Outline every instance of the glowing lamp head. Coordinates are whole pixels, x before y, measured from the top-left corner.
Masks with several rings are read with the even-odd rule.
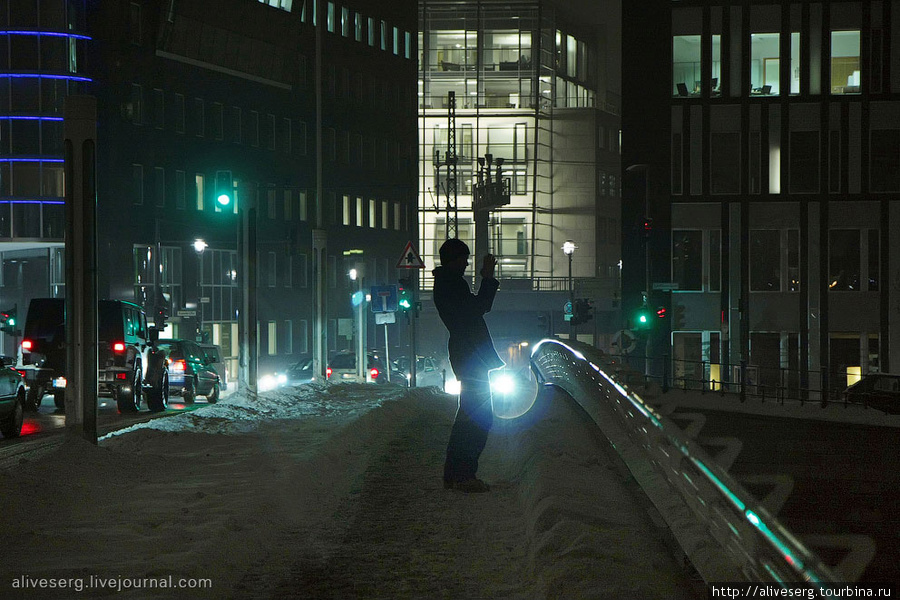
[[[562,247],[564,254],[571,256],[577,248],[576,244],[571,240],[567,240]]]

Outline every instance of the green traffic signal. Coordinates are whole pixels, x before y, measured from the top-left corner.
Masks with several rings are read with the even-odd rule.
[[[215,183],[215,196],[218,205],[223,208],[231,205],[234,194],[234,184],[231,171],[221,170],[216,172]]]
[[[399,289],[399,297],[398,304],[401,310],[406,311],[410,310],[412,307],[412,303],[409,291],[405,289]]]
[[[637,329],[646,329],[652,327],[651,310],[645,305],[639,308],[634,315],[635,327]]]

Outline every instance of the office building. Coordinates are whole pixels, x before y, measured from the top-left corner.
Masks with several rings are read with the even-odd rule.
[[[718,387],[708,380],[743,382],[766,394],[820,398],[820,392],[835,396],[862,373],[897,371],[900,339],[900,292],[897,288],[898,245],[890,237],[900,224],[900,170],[900,5],[894,1],[768,2],[656,1],[623,6],[623,167],[634,175],[625,178],[623,291],[626,312],[637,310],[646,287],[676,287],[672,292],[650,290],[650,304],[668,305],[670,318],[649,335],[653,376],[674,375],[676,385]],[[652,232],[644,238],[639,224],[652,218]]]
[[[573,2],[468,0],[464,2],[419,0],[419,201],[421,253],[429,267],[439,265],[438,249],[447,237],[461,237],[473,250],[470,273],[475,276],[486,251],[497,255],[501,292],[490,318],[498,347],[552,334],[568,336],[571,328],[564,320],[564,305],[570,296],[569,260],[561,248],[568,239],[578,246],[572,258],[573,295],[594,302],[594,319],[576,328],[579,339],[597,344],[617,328],[619,251],[619,171],[618,26],[615,7],[605,14],[596,4],[580,7]],[[500,181],[504,203],[492,209],[484,234],[477,235],[473,202],[480,186],[487,187]],[[425,271],[422,286],[427,296],[431,283],[430,271]],[[442,340],[439,334],[425,337],[440,347]],[[452,92],[455,103],[452,120],[449,99]]]
[[[222,345],[232,374],[236,373],[237,323],[241,292],[237,238],[242,214],[255,204],[258,222],[259,349],[261,372],[314,353],[323,361],[332,350],[352,347],[353,311],[349,295],[357,286],[346,277],[350,267],[358,267],[367,285],[395,280],[394,261],[416,229],[416,12],[412,2],[325,2],[320,0],[112,1],[10,0],[0,3],[0,245],[3,267],[0,307],[17,305],[22,317],[30,297],[65,295],[63,231],[64,227],[63,111],[67,95],[88,94],[97,97],[99,281],[100,297],[134,300],[153,313],[167,313],[167,334],[191,338],[199,336]],[[223,207],[213,195],[224,179],[234,191],[232,202]],[[6,334],[4,353],[13,351],[14,339]]]

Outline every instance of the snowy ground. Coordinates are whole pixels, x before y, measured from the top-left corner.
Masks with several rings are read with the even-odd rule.
[[[449,598],[562,598],[660,599],[706,597],[663,544],[664,534],[652,525],[632,481],[621,470],[608,444],[558,392],[542,390],[535,407],[522,418],[496,421],[478,473],[493,486],[490,493],[469,495],[442,489],[443,455],[455,408],[455,399],[432,388],[409,391],[395,386],[336,384],[307,386],[264,393],[254,403],[241,394],[182,415],[153,420],[102,440],[98,448],[80,441],[69,442],[52,453],[3,471],[0,517],[0,598]],[[169,585],[198,585],[197,579],[208,579],[212,589],[163,589]]]

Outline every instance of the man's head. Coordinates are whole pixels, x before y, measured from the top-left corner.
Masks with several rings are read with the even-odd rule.
[[[464,271],[468,265],[468,258],[470,254],[469,247],[462,241],[457,238],[449,239],[443,243],[439,251],[440,258],[442,266],[461,271]]]

